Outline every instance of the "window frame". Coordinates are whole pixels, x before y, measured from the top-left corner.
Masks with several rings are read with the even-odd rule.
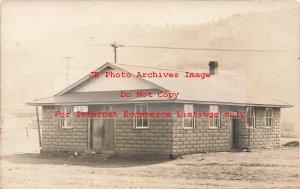
[[[183,117],[182,121],[183,129],[195,129],[195,124],[196,120],[194,116],[190,117]],[[193,107],[191,108],[193,113],[195,108],[194,104],[184,104],[183,108],[183,112],[186,113],[187,113],[190,111],[188,110],[186,112],[185,107],[189,106],[189,107]],[[185,119],[191,119],[191,126],[185,126]],[[190,108],[186,108],[188,109]]]
[[[216,112],[218,113],[218,117],[217,118],[213,117],[214,118],[208,118],[209,120],[209,128],[212,129],[216,129],[220,128],[220,123],[221,121],[220,116],[221,118],[220,113],[220,106],[218,105],[209,105],[209,113],[211,113],[211,109],[212,109],[214,114]],[[217,109],[217,111],[214,111],[215,108],[210,108],[212,107],[216,107]],[[211,122],[213,122],[213,126],[211,126]]]
[[[270,108],[266,107],[265,110],[265,128],[272,128],[274,124],[274,112],[273,108]],[[271,116],[272,117],[267,117],[267,109],[270,109],[272,111]],[[267,124],[267,119],[271,119],[271,123],[270,121],[271,125],[269,127]]]
[[[247,108],[246,106],[246,128],[250,128],[248,127],[255,129],[256,127],[256,108],[252,106],[248,106]],[[248,118],[251,119],[252,119],[252,123],[253,123],[251,127],[248,122]],[[253,112],[253,115],[248,113],[251,112]],[[252,117],[247,117],[250,115]],[[250,111],[249,110],[250,108]],[[251,111],[252,110],[254,111]]]
[[[150,121],[149,116],[145,118],[143,117],[139,117],[135,116],[134,121],[134,128],[137,129],[149,129],[150,123]],[[146,106],[146,110],[147,114],[149,112],[148,109],[148,104],[135,104],[134,112],[137,113],[137,106],[141,106],[141,113],[142,111],[142,107],[143,105]],[[137,123],[137,119],[138,119],[141,118],[142,120],[142,126],[138,126]],[[144,125],[143,127],[144,119],[147,119],[147,123],[148,123],[146,127]]]
[[[62,129],[69,129],[73,128],[73,107],[75,106],[69,105],[63,105],[65,106],[60,106],[60,112],[70,112],[70,113],[69,117],[61,117],[60,115],[59,120],[59,128]],[[68,126],[68,122],[70,122],[69,124]],[[68,121],[69,120],[71,121]]]

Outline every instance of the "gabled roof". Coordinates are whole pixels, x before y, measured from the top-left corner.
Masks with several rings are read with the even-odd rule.
[[[149,103],[160,102],[170,102],[216,104],[243,105],[252,106],[292,107],[285,102],[281,102],[269,96],[256,94],[251,96],[246,87],[246,77],[244,73],[238,72],[220,72],[216,75],[206,79],[196,78],[185,78],[185,71],[164,69],[131,65],[106,63],[94,71],[99,72],[109,67],[113,69],[120,70],[130,73],[135,76],[139,72],[168,72],[177,73],[181,76],[177,78],[138,78],[145,82],[153,84],[158,91],[163,91],[178,92],[179,94],[178,99],[163,99],[156,96],[144,98],[133,98],[127,99],[119,97],[119,92],[114,91],[102,92],[94,91],[82,93],[72,91],[90,79],[89,75],[87,75],[78,81],[58,93],[52,97],[38,100],[28,104],[32,105],[77,104],[113,104],[128,103],[145,102]],[[203,73],[203,70],[194,70],[193,72]]]
[[[64,89],[55,95],[56,96],[60,96],[67,93],[68,92],[81,84],[90,79],[91,79],[89,75],[89,74],[87,75],[81,79]],[[125,72],[129,72],[126,70],[122,69],[119,65],[122,65],[120,64],[119,63],[118,66],[112,64],[108,62],[106,63],[100,67],[93,71],[94,72],[99,72],[103,70],[108,67],[110,67],[116,69],[120,69]],[[157,85],[156,84],[149,81],[151,83],[155,85],[156,87],[157,88],[161,90],[167,90]],[[131,74],[135,75],[132,73],[131,73]]]

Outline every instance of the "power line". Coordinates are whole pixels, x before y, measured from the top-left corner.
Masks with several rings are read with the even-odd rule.
[[[212,51],[231,52],[248,52],[267,53],[286,53],[295,52],[297,51],[287,50],[274,50],[254,49],[240,49],[220,48],[197,48],[179,47],[161,46],[157,46],[137,45],[125,45],[117,44],[115,41],[114,43],[108,44],[78,44],[76,45],[95,46],[104,46],[108,45],[112,47],[114,52],[114,63],[117,63],[117,48],[121,47],[138,48],[157,49],[177,50],[182,50],[201,51]],[[71,58],[75,58],[73,57],[63,57],[67,59],[67,67],[68,65],[68,59]],[[68,84],[68,80],[67,78],[67,82]]]
[[[177,47],[159,46],[152,46],[134,45],[120,45],[120,47],[125,47],[142,48],[151,48],[166,49],[183,50],[192,50],[209,51],[232,51],[249,52],[295,52],[297,51],[285,50],[272,50],[254,49],[231,49],[209,48],[193,48]]]
[[[183,50],[202,51],[225,51],[231,52],[229,51],[236,52],[249,52],[268,53],[294,53],[299,51],[293,50],[276,50],[252,49],[239,49],[219,48],[199,48],[179,47],[161,46],[157,46],[137,45],[125,45],[110,43],[112,44],[107,43],[82,43],[76,43],[74,44],[70,44],[65,47],[69,47],[70,45],[73,47],[87,46],[85,47],[96,47],[96,48],[101,46],[105,47],[112,46],[113,44],[116,45],[116,48],[120,47],[139,48],[159,49],[178,50]],[[43,47],[43,49],[57,49],[57,46],[53,47]],[[38,48],[31,47],[25,49],[35,49],[39,50],[42,48]],[[300,58],[299,56],[298,60]]]
[[[119,47],[139,48],[160,49],[177,50],[183,50],[202,51],[214,51],[241,52],[249,52],[268,53],[285,53],[296,52],[298,51],[290,50],[275,50],[269,49],[271,50],[257,49],[239,49],[221,48],[199,48],[181,47],[162,46],[156,46],[138,45],[124,45],[118,44],[115,42],[111,44],[81,44],[79,45],[94,46],[104,46],[108,45],[114,48],[115,49]]]
[[[114,62],[117,63],[117,48],[121,47],[138,48],[144,48],[159,49],[178,50],[185,50],[204,51],[222,51],[241,52],[250,52],[267,53],[271,53],[275,52],[279,53],[286,52],[293,52],[295,51],[283,50],[271,50],[253,49],[227,49],[209,48],[192,48],[178,47],[160,46],[154,46],[136,45],[120,45],[115,42],[109,45],[114,48]]]

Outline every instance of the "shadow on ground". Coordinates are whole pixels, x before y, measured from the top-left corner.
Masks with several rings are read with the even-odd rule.
[[[97,167],[106,168],[129,167],[140,166],[158,164],[166,162],[171,161],[170,159],[159,159],[151,157],[128,157],[116,156],[108,158],[94,157],[87,157],[81,156],[75,157],[69,154],[45,154],[29,153],[21,154],[1,156],[1,160],[9,161],[13,163],[30,164],[42,164],[69,165],[84,166]]]

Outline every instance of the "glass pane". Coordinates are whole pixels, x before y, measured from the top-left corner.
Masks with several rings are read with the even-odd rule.
[[[73,120],[71,118],[67,118],[67,126],[71,126],[72,125],[71,122],[72,124],[71,120]]]
[[[268,117],[272,117],[272,109],[268,108],[266,110],[266,116]]]
[[[184,118],[184,127],[192,127],[192,118]]]
[[[141,127],[142,125],[142,118],[136,118],[136,125],[137,127]]]
[[[253,108],[251,107],[247,107],[247,116],[248,118],[253,117],[254,113]]]
[[[61,127],[65,126],[64,125],[64,118],[61,118],[60,121]]]
[[[64,118],[64,126],[68,126],[68,122],[67,118]]]
[[[217,109],[219,109],[217,105],[210,105],[210,106],[209,110],[210,108],[209,112],[213,112],[216,113],[220,111]]]
[[[140,111],[144,112],[147,112],[147,106],[146,105],[142,105],[142,110]]]
[[[252,126],[252,119],[251,118],[247,118],[247,124],[248,126]]]
[[[194,107],[195,106],[191,105],[189,107],[189,112],[193,112],[194,111]]]
[[[186,104],[184,104],[184,112],[187,112],[188,110],[188,108]]]
[[[143,118],[143,127],[148,127],[148,118]]]
[[[266,126],[272,126],[272,118],[267,118],[267,119],[266,122],[267,120]]]
[[[193,110],[193,105],[185,104],[184,107],[184,112],[192,112]]]
[[[218,123],[218,118],[211,118],[210,121],[210,127],[216,127]]]
[[[141,105],[136,105],[136,112],[141,112]]]

